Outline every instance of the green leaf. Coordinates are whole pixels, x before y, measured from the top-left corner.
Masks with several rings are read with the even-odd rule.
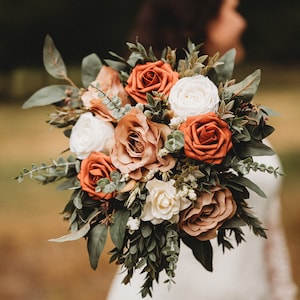
[[[102,252],[104,248],[107,238],[107,234],[108,228],[106,225],[102,224],[98,224],[92,228],[89,233],[88,238],[87,244],[89,256],[90,263],[91,267],[95,270],[97,268],[99,259]]]
[[[266,198],[266,194],[253,182],[247,178],[246,177],[238,176],[234,176],[230,178],[230,181],[240,184],[240,185],[248,187],[250,189],[255,192],[260,196],[264,198]]]
[[[212,262],[213,254],[212,247],[210,241],[201,241],[193,237],[187,236],[183,236],[182,240],[188,247],[192,249],[193,254],[198,261],[202,264],[205,269],[211,272],[213,271],[213,267]]]
[[[243,158],[251,156],[265,156],[273,155],[275,154],[274,150],[260,141],[250,140],[252,141],[246,142],[239,142],[241,143],[235,145],[238,155]]]
[[[67,76],[67,72],[66,67],[62,58],[54,43],[52,39],[49,35],[47,35],[44,42],[43,56],[43,60],[45,68],[49,74],[58,79],[65,79]]]
[[[93,53],[83,58],[81,68],[81,74],[82,82],[84,87],[88,87],[89,84],[95,80],[102,66],[102,63],[99,57],[94,53]]]
[[[208,75],[209,78],[218,86],[220,82],[221,82],[225,83],[226,81],[231,79],[233,73],[235,61],[236,51],[235,49],[232,49],[228,51],[217,61],[219,62],[223,62],[222,64],[218,64],[216,67],[211,69]]]
[[[151,228],[150,224],[146,223],[141,223],[142,226],[140,227],[141,229],[141,233],[143,237],[144,238],[145,238],[149,237],[152,233],[152,226]]]
[[[53,239],[49,239],[49,241],[54,242],[59,242],[74,241],[82,238],[89,232],[90,228],[90,223],[87,223],[78,230],[71,233],[67,235],[65,235],[61,237]]]
[[[66,98],[66,94],[65,93],[66,89],[70,89],[75,92],[79,91],[78,90],[78,89],[68,85],[50,85],[52,86],[47,86],[41,89],[36,92],[23,104],[22,108],[26,109],[29,108],[39,106],[43,106],[48,105],[61,101]]]
[[[244,101],[249,102],[251,101],[258,88],[261,78],[261,72],[259,69],[254,72],[245,78],[243,81],[236,84],[230,86],[224,89],[224,94],[225,98],[230,98],[235,97],[242,98]]]
[[[120,210],[115,213],[113,218],[113,222],[110,226],[110,233],[112,241],[117,248],[120,249],[122,248],[125,235],[127,222],[130,215],[130,212],[127,210]]]

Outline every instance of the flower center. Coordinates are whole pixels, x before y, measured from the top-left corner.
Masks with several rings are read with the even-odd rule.
[[[128,144],[131,150],[135,152],[135,153],[139,153],[143,152],[144,148],[143,144],[140,142],[139,135],[135,132],[134,132],[130,134],[128,138]]]

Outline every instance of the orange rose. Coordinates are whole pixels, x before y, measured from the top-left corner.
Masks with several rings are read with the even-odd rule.
[[[125,115],[118,123],[115,129],[115,143],[112,148],[111,155],[112,162],[116,168],[120,170],[124,174],[129,174],[130,177],[136,180],[140,180],[146,174],[148,170],[153,170],[157,169],[164,172],[169,170],[175,166],[175,160],[169,155],[162,157],[158,155],[159,150],[163,147],[168,135],[171,131],[167,125],[153,122],[147,119],[143,112],[136,108],[133,108],[130,112]]]
[[[100,86],[100,90],[104,93],[106,93],[108,97],[118,96],[122,101],[122,105],[130,104],[130,101],[126,92],[125,91],[123,86],[120,81],[118,72],[110,67],[102,66],[102,67],[96,79],[92,84],[94,85],[99,84]],[[114,120],[108,108],[103,102],[103,97],[99,97],[99,92],[97,89],[90,86],[87,91],[83,93],[82,98],[84,105],[97,115],[98,115],[110,121]]]
[[[127,82],[128,84],[125,88],[126,92],[138,103],[147,104],[146,93],[151,93],[152,91],[156,91],[165,95],[168,96],[171,88],[174,84],[178,81],[179,77],[177,72],[173,71],[170,65],[161,61],[154,62],[147,62],[146,64],[138,65],[133,69],[129,77]]]
[[[115,170],[116,170],[112,164],[110,157],[100,152],[92,152],[86,159],[82,160],[81,167],[80,171],[78,175],[82,189],[88,193],[92,197],[99,200],[108,200],[114,197],[114,193],[108,193],[108,194],[101,192],[96,192],[95,190],[98,181],[102,178],[110,178],[110,173]]]
[[[217,236],[217,231],[225,221],[233,217],[236,211],[237,207],[235,202],[229,189],[219,187],[215,187],[210,193],[206,192],[201,193],[200,197],[196,200],[194,205],[181,212],[180,220],[179,224],[181,229],[189,235],[195,237],[199,240],[206,241],[204,240],[209,240]]]
[[[191,158],[213,164],[220,164],[225,157],[228,151],[232,148],[231,133],[226,122],[217,117],[216,113],[208,113],[203,115],[188,117],[185,123],[182,123],[179,129],[184,132],[184,141],[185,139],[184,149],[186,156],[191,157]]]

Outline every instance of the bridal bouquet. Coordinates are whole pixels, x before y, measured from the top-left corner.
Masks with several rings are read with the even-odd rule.
[[[64,209],[63,216],[70,224],[70,233],[50,241],[61,242],[86,238],[91,267],[95,269],[109,234],[114,247],[110,252],[112,262],[123,265],[126,271],[123,282],[127,284],[136,270],[146,275],[141,291],[142,296],[152,295],[153,281],[158,281],[160,272],[165,271],[170,285],[174,280],[181,242],[191,248],[194,256],[207,270],[212,271],[212,254],[211,239],[217,238],[219,244],[224,250],[233,248],[230,237],[238,244],[244,241],[242,226],[249,226],[255,235],[266,237],[264,229],[247,204],[250,188],[264,198],[264,192],[246,176],[250,171],[267,172],[276,176],[281,174],[277,167],[255,163],[253,156],[271,155],[275,152],[262,141],[275,130],[267,122],[271,110],[251,102],[260,81],[260,69],[237,83],[232,77],[234,65],[235,51],[231,50],[221,57],[217,54],[212,57],[198,54],[200,46],[188,41],[185,59],[177,59],[175,50],[167,47],[158,60],[150,47],[147,51],[139,42],[127,44],[130,51],[129,59],[125,59],[111,52],[112,59],[101,61],[95,53],[85,57],[82,62],[82,86],[78,87],[68,76],[65,64],[51,38],[46,36],[43,53],[45,68],[53,77],[64,80],[66,84],[47,86],[38,91],[23,104],[24,108],[46,105],[53,105],[54,111],[50,115],[49,125],[62,129],[69,142],[69,156],[53,159],[49,164],[33,165],[31,169],[24,169],[17,178],[21,182],[26,174],[43,184],[61,181],[58,190],[71,190],[71,196]]]

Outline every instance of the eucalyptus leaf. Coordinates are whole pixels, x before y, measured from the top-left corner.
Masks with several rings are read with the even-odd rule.
[[[209,78],[218,86],[221,82],[225,83],[228,79],[228,82],[232,77],[235,62],[236,50],[232,49],[228,51],[218,60],[218,62],[222,62],[222,64],[218,64],[216,67],[211,69],[208,75]]]
[[[74,241],[82,238],[89,232],[90,228],[90,223],[87,223],[78,230],[71,233],[67,235],[65,235],[61,237],[53,239],[51,239],[48,241],[55,242],[59,242]]]
[[[71,90],[78,93],[78,89],[68,85],[50,85],[52,86],[47,86],[43,88],[42,88],[36,92],[23,104],[22,108],[26,109],[28,108],[40,106],[50,105],[63,100],[67,97],[65,93],[66,89]]]
[[[87,88],[89,84],[95,80],[102,66],[102,63],[99,57],[94,53],[93,53],[83,58],[81,68],[81,75],[83,86]]]
[[[126,64],[125,63],[112,60],[108,59],[105,59],[105,63],[109,66],[117,70],[121,70],[126,68]]]
[[[201,241],[193,237],[188,236],[184,236],[183,238],[182,236],[182,240],[190,249],[191,247],[194,256],[203,266],[205,269],[211,272],[213,271],[213,267],[212,262],[213,254],[212,247],[210,241]]]
[[[97,268],[99,259],[101,254],[103,250],[107,239],[107,235],[108,227],[104,224],[98,224],[92,228],[89,233],[88,238],[87,244],[89,256],[90,263],[91,267],[95,270]]]
[[[63,60],[52,39],[49,35],[47,35],[44,42],[43,55],[43,60],[45,68],[49,74],[58,79],[65,79],[67,76],[67,72],[66,67]]]
[[[114,215],[113,222],[110,226],[110,233],[112,241],[117,248],[120,249],[122,248],[125,235],[127,222],[130,215],[130,212],[127,210],[118,210],[120,211],[116,211]]]
[[[248,76],[242,81],[238,83],[225,88],[224,91],[224,96],[229,99],[233,97],[237,97],[242,99],[247,102],[250,102],[256,92],[260,82],[261,78],[261,73],[260,69],[258,69]]]

